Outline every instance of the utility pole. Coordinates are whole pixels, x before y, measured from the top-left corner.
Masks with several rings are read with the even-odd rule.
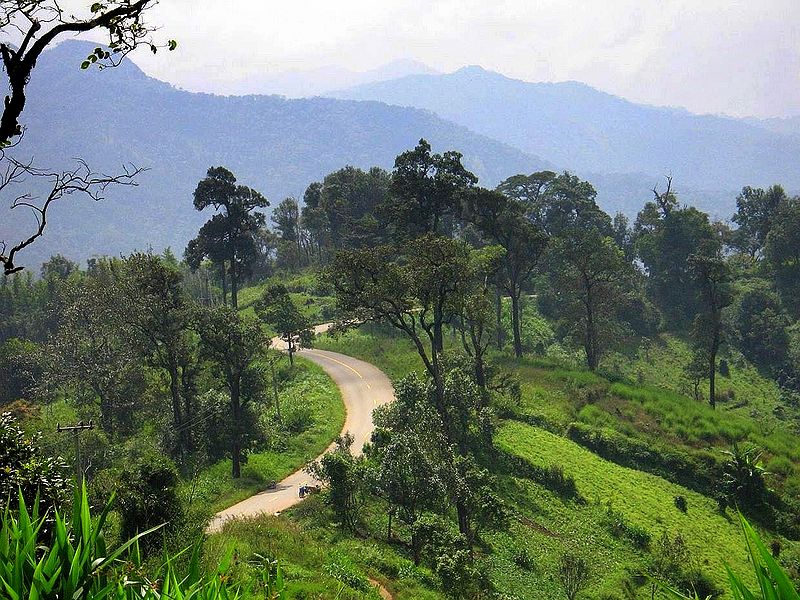
[[[89,420],[87,424],[80,420],[76,425],[68,426],[61,426],[57,423],[57,432],[72,432],[74,436],[75,448],[75,464],[76,486],[81,487],[83,480],[83,475],[80,446],[80,433],[85,430],[90,430],[94,428],[93,421]]]

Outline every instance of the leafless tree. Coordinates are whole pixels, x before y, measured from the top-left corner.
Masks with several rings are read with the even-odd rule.
[[[77,192],[86,195],[96,201],[101,200],[107,187],[115,184],[131,186],[137,185],[135,177],[145,169],[130,165],[123,165],[121,174],[111,175],[94,172],[83,159],[76,159],[78,164],[73,170],[59,171],[49,171],[33,166],[32,161],[22,162],[11,156],[6,155],[6,151],[0,151],[0,195],[6,190],[21,186],[29,187],[32,178],[46,180],[48,192],[40,196],[27,192],[15,196],[11,202],[10,208],[15,209],[23,207],[30,209],[34,214],[37,224],[35,231],[25,238],[10,246],[6,241],[0,240],[0,262],[6,275],[20,271],[24,267],[15,265],[15,255],[41,237],[47,224],[47,212],[53,202]]]
[[[3,104],[0,127],[0,192],[6,195],[13,189],[45,179],[49,182],[50,192],[40,196],[28,192],[11,194],[10,209],[26,207],[34,211],[38,226],[31,235],[12,245],[0,240],[0,264],[7,275],[22,269],[14,263],[15,255],[42,235],[47,222],[47,212],[52,203],[75,192],[84,193],[95,199],[100,199],[107,186],[114,184],[135,185],[133,178],[142,170],[134,166],[124,167],[123,172],[116,175],[97,174],[81,159],[71,171],[37,167],[32,161],[20,161],[11,156],[11,150],[21,142],[25,128],[20,121],[26,102],[26,89],[40,54],[62,37],[102,30],[108,37],[107,47],[95,49],[80,65],[83,70],[94,65],[100,68],[118,65],[131,50],[144,45],[154,52],[163,47],[173,50],[177,43],[172,39],[160,45],[154,41],[155,28],[146,22],[146,11],[156,5],[157,0],[109,0],[87,3],[83,15],[64,10],[59,0],[0,0],[0,60],[8,91]]]

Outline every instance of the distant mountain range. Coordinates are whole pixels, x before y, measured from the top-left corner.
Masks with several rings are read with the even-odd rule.
[[[322,98],[289,100],[276,96],[227,97],[186,92],[148,77],[129,60],[116,69],[82,71],[77,67],[95,45],[82,42],[66,42],[42,55],[31,79],[23,122],[28,128],[21,150],[32,151],[39,165],[57,169],[73,166],[70,157],[83,157],[96,169],[119,171],[123,162],[149,168],[140,178],[140,187],[109,189],[106,201],[96,203],[73,196],[54,206],[46,235],[18,258],[20,263],[35,266],[57,251],[79,260],[97,254],[117,254],[150,247],[157,249],[170,245],[179,255],[208,215],[199,214],[192,207],[192,191],[210,166],[223,165],[232,170],[241,182],[265,193],[274,206],[287,194],[301,197],[308,184],[345,165],[392,167],[396,155],[414,146],[423,136],[439,151],[456,148],[464,154],[465,163],[489,186],[511,174],[549,167],[548,163],[422,110],[394,107],[375,102],[359,102]],[[32,216],[21,208],[10,212],[3,207],[0,216],[0,240],[17,238],[32,228]]]
[[[84,157],[94,168],[117,171],[123,162],[149,168],[139,179],[140,187],[110,189],[103,203],[71,198],[54,207],[45,237],[19,258],[21,263],[35,266],[57,251],[79,260],[97,254],[119,254],[138,249],[171,247],[179,254],[207,217],[192,209],[192,191],[209,166],[226,165],[242,182],[265,193],[275,206],[285,195],[301,196],[308,184],[345,165],[391,167],[395,157],[425,136],[437,151],[456,149],[464,154],[464,163],[480,177],[482,185],[493,186],[510,175],[545,169],[574,171],[596,185],[600,205],[611,213],[620,210],[633,217],[665,174],[672,174],[681,201],[694,204],[723,219],[731,216],[737,191],[744,185],[766,186],[780,181],[791,190],[800,188],[800,122],[747,120],[692,115],[686,111],[637,105],[577,83],[539,84],[521,82],[471,66],[451,74],[417,73],[385,81],[376,79],[427,68],[416,64],[397,64],[367,75],[368,83],[333,93],[334,97],[290,100],[279,96],[221,96],[183,91],[149,77],[128,60],[116,69],[81,71],[77,66],[95,45],[72,40],[42,55],[29,86],[29,100],[22,121],[29,126],[21,149],[34,154],[38,165],[58,169],[71,167],[70,157]],[[3,210],[0,214],[0,240],[20,238],[34,225],[30,213]]]
[[[361,72],[334,66],[324,67],[311,70],[293,70],[277,73],[268,73],[248,77],[229,82],[219,82],[211,85],[210,90],[229,95],[268,94],[285,96],[291,98],[313,97],[346,87],[389,80],[417,74],[437,74],[437,71],[418,61],[400,59],[370,70]],[[202,85],[209,87],[207,79]]]
[[[513,79],[473,66],[448,74],[415,74],[389,81],[369,83],[332,93],[332,97],[356,100],[375,100],[394,105],[428,109],[442,117],[532,154],[543,157],[560,167],[586,174],[645,174],[652,182],[671,172],[678,187],[696,190],[737,190],[746,185],[764,186],[779,182],[793,189],[800,188],[800,139],[787,133],[800,132],[800,120],[748,121],[716,116],[692,114],[684,110],[639,105],[575,82],[551,83],[530,83]]]

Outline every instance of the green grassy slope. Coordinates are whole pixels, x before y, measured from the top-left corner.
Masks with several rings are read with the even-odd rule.
[[[714,500],[650,474],[626,468],[605,460],[569,440],[541,429],[509,420],[501,427],[496,440],[498,447],[540,466],[561,465],[566,475],[574,477],[579,493],[592,504],[610,506],[624,517],[626,521],[650,533],[651,539],[656,540],[665,530],[672,535],[679,533],[686,539],[695,557],[701,560],[707,571],[720,588],[724,588],[727,578],[723,567],[727,564],[736,572],[747,572],[747,558],[738,524],[732,515],[720,513]],[[679,510],[674,503],[677,495],[686,498],[688,506],[686,514]]]
[[[498,447],[538,466],[561,465],[567,475],[572,476],[588,505],[563,500],[535,482],[498,472],[501,493],[523,519],[516,521],[510,532],[490,536],[493,551],[484,557],[492,578],[500,587],[522,598],[550,598],[560,593],[554,581],[553,567],[561,550],[574,546],[598,567],[589,597],[620,596],[622,581],[645,568],[647,553],[627,542],[613,537],[604,518],[609,506],[633,527],[647,532],[655,543],[663,531],[684,536],[701,571],[707,573],[718,587],[725,587],[724,564],[730,564],[735,570],[747,574],[746,559],[734,512],[720,513],[715,500],[661,477],[609,462],[564,436],[571,422],[610,429],[644,443],[716,457],[734,441],[752,442],[766,448],[766,457],[783,457],[792,475],[800,462],[800,447],[788,428],[771,420],[768,426],[742,409],[713,409],[682,394],[669,383],[682,359],[680,341],[667,339],[661,351],[676,350],[661,371],[654,367],[641,385],[620,376],[609,378],[552,359],[526,358],[520,361],[497,354],[494,359],[521,379],[522,401],[502,424],[497,437]],[[373,326],[334,338],[322,337],[317,346],[347,353],[372,362],[395,378],[422,368],[411,344]],[[766,393],[766,402],[775,402],[774,386],[748,365],[731,364],[731,379],[737,395]],[[521,569],[514,560],[524,546],[533,552],[536,566],[533,570]],[[675,507],[675,496],[683,496],[689,505],[686,515]],[[645,587],[639,589],[639,595],[650,597]],[[790,551],[794,544],[784,541],[784,548]]]

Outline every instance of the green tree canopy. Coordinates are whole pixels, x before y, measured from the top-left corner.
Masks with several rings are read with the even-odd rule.
[[[199,212],[211,206],[218,212],[202,226],[197,237],[189,242],[185,253],[186,261],[196,269],[205,257],[221,267],[224,277],[229,278],[231,289],[231,304],[234,309],[238,307],[238,291],[241,281],[249,272],[258,256],[258,231],[265,226],[265,215],[254,209],[268,207],[270,203],[258,192],[248,187],[237,184],[235,176],[224,167],[210,167],[206,177],[198,183],[194,193],[194,206]]]

